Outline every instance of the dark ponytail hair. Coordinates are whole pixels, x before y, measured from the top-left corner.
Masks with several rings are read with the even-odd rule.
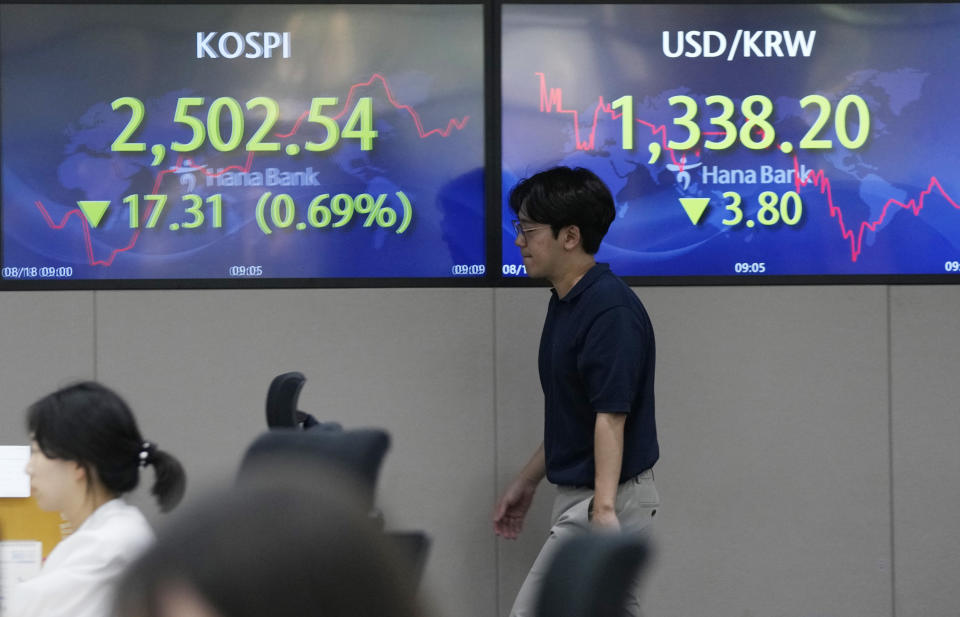
[[[91,470],[95,470],[96,476],[110,492],[118,496],[131,491],[138,485],[140,467],[150,465],[154,467],[156,478],[152,491],[163,513],[172,510],[180,501],[185,490],[186,480],[182,466],[176,458],[143,439],[130,408],[118,394],[99,383],[88,381],[74,384],[53,392],[31,405],[27,413],[27,427],[31,436],[46,457],[77,462],[87,470],[89,479]]]

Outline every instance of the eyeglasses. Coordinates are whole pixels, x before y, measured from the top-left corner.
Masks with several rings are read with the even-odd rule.
[[[526,224],[518,219],[512,220],[512,224],[515,230],[517,237],[523,237],[526,241],[526,234],[530,232],[545,228],[550,226],[545,224],[535,225]]]

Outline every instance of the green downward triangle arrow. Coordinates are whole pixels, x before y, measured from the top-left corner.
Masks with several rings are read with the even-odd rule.
[[[679,200],[689,218],[694,225],[698,224],[709,203],[710,198],[689,198],[680,198]]]
[[[111,201],[78,201],[77,203],[90,225],[95,228],[99,225]]]

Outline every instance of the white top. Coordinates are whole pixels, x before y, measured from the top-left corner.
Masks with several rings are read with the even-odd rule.
[[[114,585],[126,567],[154,541],[154,534],[140,510],[118,498],[104,504],[88,517],[78,529],[59,543],[49,555],[38,575],[22,583],[15,588],[7,604],[7,617],[111,617],[114,598]]]

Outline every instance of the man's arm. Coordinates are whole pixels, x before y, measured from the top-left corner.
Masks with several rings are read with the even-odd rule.
[[[597,413],[596,418],[594,438],[595,488],[592,512],[592,521],[596,527],[619,529],[619,523],[615,511],[615,503],[622,464],[624,433],[626,413]]]
[[[494,529],[495,533],[508,539],[515,539],[522,530],[523,522],[532,502],[535,491],[540,482],[546,475],[544,450],[542,442],[528,462],[500,498],[495,507],[493,518]]]

